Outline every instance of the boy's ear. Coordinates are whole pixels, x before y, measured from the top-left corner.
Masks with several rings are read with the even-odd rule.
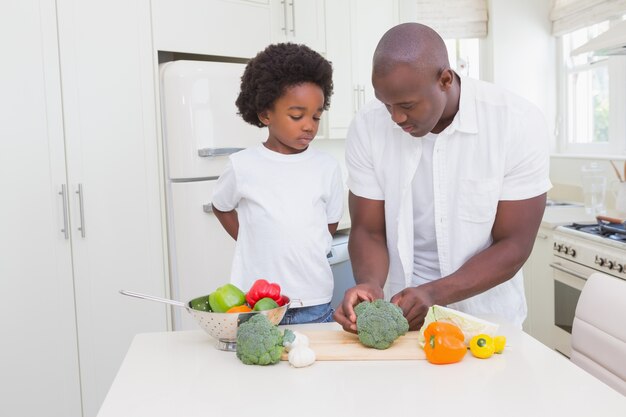
[[[266,126],[268,126],[270,121],[269,118],[268,112],[267,111],[263,111],[263,112],[257,114],[258,117],[261,122],[262,123]]]

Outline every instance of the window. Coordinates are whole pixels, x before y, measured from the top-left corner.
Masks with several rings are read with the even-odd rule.
[[[445,40],[451,67],[453,69],[460,75],[468,76],[475,79],[479,79],[479,39],[475,38],[471,39],[453,39]]]
[[[600,154],[605,155],[626,154],[625,110],[626,96],[626,56],[595,56],[590,52],[572,56],[571,52],[609,28],[609,20],[578,29],[561,36],[561,93],[559,106],[560,122],[560,149],[563,153],[584,154]]]

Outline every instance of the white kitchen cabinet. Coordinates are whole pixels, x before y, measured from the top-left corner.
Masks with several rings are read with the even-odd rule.
[[[38,416],[61,417],[81,416],[81,408],[71,249],[70,241],[61,230],[69,228],[64,223],[63,196],[59,194],[66,183],[61,93],[54,0],[14,0],[3,3],[0,15],[0,46],[4,56],[0,70],[0,185],[3,195],[0,210],[0,319],[3,335],[0,344],[0,415],[16,417]]]
[[[283,42],[289,42],[301,44],[305,44],[320,53],[324,53],[326,49],[325,14],[325,0],[271,0],[271,22],[272,34],[271,39],[272,43]],[[330,1],[332,4],[335,0]]]
[[[11,11],[0,13],[3,51],[11,58],[3,61],[1,106],[3,118],[0,148],[3,190],[12,198],[3,198],[0,217],[2,224],[2,276],[1,287],[3,328],[10,331],[1,345],[3,399],[0,403],[0,416],[95,416],[132,340],[136,333],[167,330],[166,306],[124,298],[117,292],[122,288],[163,296],[166,288],[154,90],[154,57],[151,46],[150,7],[145,1],[116,0],[102,3],[73,0],[31,0],[10,2]]]
[[[552,277],[552,271],[549,265],[552,259],[553,229],[549,227],[540,227],[530,256],[523,268],[525,288],[528,307],[528,316],[523,326],[525,331],[549,347],[553,346],[552,338],[554,310],[554,289]]]
[[[187,0],[183,1],[173,0],[151,0],[152,8],[154,43],[155,48],[160,51],[180,52],[220,56],[250,58],[271,43],[272,35],[270,0]]]
[[[371,80],[372,61],[373,53],[382,35],[398,22],[397,0],[334,0],[326,3],[326,38],[333,41],[327,43],[327,58],[333,63],[334,73],[334,93],[331,99],[331,107],[327,115],[329,137],[342,139],[346,137],[348,127],[354,115],[366,102],[375,98]]]

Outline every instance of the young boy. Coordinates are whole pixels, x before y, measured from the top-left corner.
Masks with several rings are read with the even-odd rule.
[[[340,168],[336,160],[329,155],[309,147],[318,130],[321,115],[329,106],[333,87],[331,64],[316,52],[303,45],[284,43],[269,46],[249,62],[242,77],[241,88],[236,104],[244,121],[256,126],[268,128],[268,138],[263,144],[231,155],[228,166],[218,181],[213,196],[214,213],[227,232],[237,241],[232,269],[231,282],[246,291],[256,279],[263,278],[280,284],[282,292],[294,301],[281,324],[324,322],[332,321],[333,310],[330,306],[333,290],[333,276],[326,256],[331,247],[332,238],[343,212],[343,186]]]

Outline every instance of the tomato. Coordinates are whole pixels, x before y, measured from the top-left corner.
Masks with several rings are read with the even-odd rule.
[[[493,338],[486,334],[480,334],[473,337],[470,342],[470,351],[475,357],[483,359],[491,357],[495,351],[495,347]]]
[[[498,354],[502,353],[505,347],[506,343],[506,337],[504,336],[495,336],[494,339],[495,352],[494,353]]]

